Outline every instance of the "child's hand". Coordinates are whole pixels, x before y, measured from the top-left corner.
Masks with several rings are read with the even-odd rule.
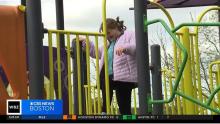
[[[126,52],[127,49],[120,47],[116,49],[116,55],[120,56],[125,52]]]

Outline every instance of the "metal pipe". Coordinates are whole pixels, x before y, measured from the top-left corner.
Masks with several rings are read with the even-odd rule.
[[[27,8],[27,28],[28,52],[29,72],[30,92],[30,99],[43,99],[44,84],[43,69],[43,40],[42,42],[43,34],[42,20],[41,11],[41,1],[33,0],[29,0],[26,2]]]
[[[62,30],[64,30],[64,15],[63,4],[63,0],[55,0],[56,8],[56,19],[57,29]],[[59,38],[60,42],[60,47],[63,48],[65,47],[65,41],[64,36],[62,33],[60,36],[60,40]]]
[[[162,94],[162,88],[161,71],[161,61],[160,56],[161,58],[160,53],[160,45],[156,44],[155,44],[151,46],[151,64],[153,67],[151,71],[152,75],[152,85],[153,99],[155,100],[159,100],[163,99]],[[157,115],[162,115],[163,113],[163,104],[155,104],[154,103],[153,108],[152,114]]]
[[[144,23],[144,18],[148,17],[147,16],[145,4],[143,0],[134,0],[134,6],[135,22],[135,26],[136,44],[136,48],[137,62],[138,80],[138,86],[139,92],[138,90],[139,96],[139,113],[137,114],[143,115],[150,114],[150,111],[151,107],[146,103],[146,99],[150,99],[151,94],[150,83],[149,63],[149,58],[148,43],[148,39],[147,30],[145,30]]]

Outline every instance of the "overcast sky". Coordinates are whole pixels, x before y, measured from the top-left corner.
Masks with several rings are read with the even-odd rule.
[[[102,0],[64,0],[64,7],[65,29],[68,30],[92,31],[98,31],[100,25],[102,12],[101,9],[102,4]],[[122,19],[129,30],[134,30],[134,12],[133,10],[129,10],[129,8],[134,6],[133,2],[135,1],[133,0],[107,0],[107,17],[115,18],[118,16]],[[56,27],[56,21],[55,0],[41,0],[42,4],[42,18],[45,28],[51,29],[55,29]],[[183,22],[192,22],[191,18],[190,13],[192,14],[194,18],[199,15],[199,13],[206,7],[195,7],[197,8],[192,8],[168,9],[174,21],[175,25],[177,25]],[[161,18],[168,22],[166,16],[159,10],[148,10],[148,20],[159,18]],[[153,38],[157,31],[161,29],[161,25],[157,24],[152,25],[154,26],[149,26],[149,39]],[[0,5],[16,5],[20,4],[20,0],[0,0]]]

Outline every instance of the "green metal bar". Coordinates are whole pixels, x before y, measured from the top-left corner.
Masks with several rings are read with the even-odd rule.
[[[68,90],[69,104],[69,114],[71,114],[72,115],[74,111],[73,102],[72,86],[71,83],[71,65],[70,61],[71,63],[70,58],[70,54],[71,50],[70,45],[70,35],[71,34],[67,33],[67,66],[68,70],[67,68],[68,74]]]
[[[220,22],[214,22],[216,23],[212,22],[213,23],[206,22],[200,23],[202,22],[196,22],[192,23],[183,23],[179,25],[172,30],[172,32],[174,32],[178,31],[181,27],[186,26],[220,26]]]
[[[48,36],[49,48],[49,63],[50,71],[49,69],[50,73],[50,99],[54,99],[54,77],[53,70],[54,70],[53,66],[54,68],[53,63],[53,56],[52,41],[52,33],[50,32],[48,32]]]
[[[79,46],[80,48],[79,43],[79,35],[76,35],[76,47],[77,53],[76,51],[77,57],[77,66],[78,70],[77,68],[78,79],[77,77],[78,81],[78,100],[79,110],[79,114],[82,115],[82,94],[81,83],[82,85],[81,78],[81,67],[80,62],[81,64],[80,59],[80,50]]]
[[[200,62],[199,55],[200,55],[199,51],[198,42],[198,37],[199,29],[196,25],[196,27],[194,27],[194,33],[196,34],[195,41],[196,58],[196,69],[197,73],[198,87],[199,98],[202,102],[203,101],[202,90],[201,92],[202,88],[201,83],[200,68]],[[206,9],[202,12],[200,14],[197,18],[197,22],[201,22],[203,18],[209,11],[214,10],[220,10],[220,7],[214,6],[212,6]],[[201,111],[201,114],[204,114],[204,111],[201,107],[200,113]],[[207,112],[207,108],[205,111],[205,115]]]
[[[174,29],[175,27],[174,22],[171,15],[170,14],[166,8],[165,8],[160,4],[156,2],[149,1],[150,3],[151,4],[155,6],[161,10],[166,16],[169,22],[171,29]],[[175,43],[176,42],[173,42],[173,46],[174,54],[173,52],[174,58],[174,63],[175,77],[177,77],[178,73],[177,57],[177,47]],[[177,98],[177,105],[178,109],[177,110],[178,114],[181,114],[181,110],[180,99],[178,95]],[[144,21],[147,22],[147,21],[148,20]]]
[[[174,51],[174,62],[175,76],[176,77],[178,73],[179,58],[177,57],[182,57],[181,56],[181,52],[180,50],[180,55],[178,56],[178,50],[179,50],[181,49],[177,49],[176,45],[177,44],[173,43]],[[177,96],[177,114],[180,115],[182,114],[181,105],[181,101],[180,96]],[[179,40],[181,36],[179,35],[181,34],[177,34],[176,35],[178,38]],[[180,90],[180,86],[179,88],[176,90]]]
[[[179,81],[181,77],[182,73],[186,63],[188,55],[186,50],[181,44],[179,41],[172,32],[175,32],[181,28],[181,27],[186,26],[220,26],[220,23],[184,23],[176,27],[174,30],[170,31],[169,27],[168,27],[164,21],[159,19],[154,19],[156,20],[148,21],[146,24],[146,26],[154,23],[160,22],[164,27],[167,31],[177,44],[179,48],[183,51],[183,57],[184,55],[183,63],[181,65],[180,70],[177,77],[176,78],[174,88],[174,93],[173,91],[172,95],[169,100],[156,100],[148,99],[148,104],[161,103],[168,103],[172,101],[174,99],[175,95],[176,94],[181,96],[191,101],[200,105],[217,113],[220,113],[219,111],[210,107],[205,104],[194,99],[190,97],[178,92],[177,90],[178,84],[179,86]],[[215,93],[214,91],[211,96],[215,94],[218,90],[218,87],[215,91],[214,89]],[[210,96],[209,101],[211,98]]]
[[[97,88],[98,92],[97,90],[98,96],[98,114],[101,114],[101,105],[100,90],[100,83],[99,68],[99,61],[98,46],[98,36],[95,36],[95,48],[96,62],[96,80]]]
[[[214,90],[213,90],[208,99],[206,103],[208,105],[210,105],[216,93],[220,90],[220,86],[219,86]]]
[[[220,87],[219,85],[213,92],[213,82],[212,73],[212,69],[213,65],[218,64],[220,64],[220,61],[214,61],[216,62],[212,62],[209,66],[209,74],[210,84],[211,92],[212,92],[210,96],[207,101],[207,103],[209,106],[212,101],[213,98],[214,100],[214,96],[218,91]],[[214,101],[212,104],[213,107],[216,107],[214,105]]]
[[[180,42],[178,38],[176,37],[174,33],[172,33],[172,32],[168,26],[163,20],[159,19],[154,19],[156,20],[149,21],[146,23],[146,27],[147,26],[151,24],[159,22],[163,25],[166,30],[174,40],[174,41],[177,45],[177,47],[178,47],[182,50],[183,54],[183,61],[180,67],[179,73],[178,74],[176,78],[175,79],[174,91],[176,91],[178,87],[179,83],[180,80],[183,72],[184,68],[185,67],[188,56],[187,50],[184,47]],[[157,100],[147,99],[149,100],[148,103],[148,104],[161,103],[167,103],[171,102],[174,98],[175,96],[175,92],[172,92],[172,93],[171,97],[167,100]]]
[[[60,55],[61,57],[60,52],[60,36],[58,35],[60,35],[57,31],[56,36],[57,50],[57,66],[58,80],[58,98],[61,99],[62,99],[62,93],[61,78],[61,60],[60,62],[61,58]]]
[[[209,106],[208,105],[201,102],[191,97],[187,96],[184,94],[180,92],[176,91],[176,94],[183,97],[184,98],[193,102],[201,106],[210,110],[219,114],[220,114],[220,111],[216,109],[214,109]],[[220,88],[220,87],[218,88],[219,90]]]

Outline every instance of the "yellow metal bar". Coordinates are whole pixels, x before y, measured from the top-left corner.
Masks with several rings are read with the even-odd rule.
[[[97,114],[96,111],[96,99],[95,90],[95,86],[93,86],[93,90],[94,100],[94,114],[96,115]]]
[[[107,47],[107,34],[106,19],[106,0],[101,1],[103,2],[102,5],[102,18],[103,26],[104,42],[104,47],[103,45],[104,49],[104,59],[105,65],[104,63],[105,69],[105,80],[106,82],[105,81],[106,95],[106,102],[107,114],[110,114],[110,100],[109,95],[110,97],[109,92],[109,82],[108,67],[108,62]]]
[[[159,9],[163,11],[163,12],[166,16],[167,17],[169,22],[172,29],[174,29],[175,25],[174,26],[174,22],[171,16],[167,10],[167,9],[162,6],[162,5],[155,2],[150,2],[150,4],[151,4],[158,7]]]
[[[167,100],[167,91],[166,80],[165,73],[167,72],[163,71],[162,75],[163,73],[163,78],[164,88],[165,96],[165,100]],[[169,106],[166,102],[165,106],[166,108],[166,115],[170,114],[169,113]]]
[[[97,36],[104,36],[105,35],[103,31],[103,33],[95,32],[88,32],[74,31],[60,30],[58,30],[48,29],[48,32],[54,33],[65,34],[70,33],[68,34],[79,35],[84,35]]]
[[[185,99],[182,98],[182,114],[184,115],[186,112],[186,106]],[[181,49],[178,49],[178,60],[179,62],[177,63],[181,63],[182,59]],[[184,88],[184,79],[182,76],[181,81],[181,89],[182,93],[185,93]],[[182,41],[183,40],[182,35],[179,35],[179,37],[181,40]]]
[[[184,86],[185,94],[188,96],[193,97],[193,88],[192,90],[193,86],[192,82],[191,67],[191,56],[192,55],[188,54],[188,57],[184,72],[183,71],[184,81]],[[183,33],[183,44],[187,51],[187,53],[190,53],[190,46],[189,33],[189,29],[185,27],[184,26],[181,30]],[[186,114],[189,115],[195,114],[195,107],[193,103],[189,101],[186,100],[185,103],[186,101]]]
[[[213,65],[218,64],[220,64],[220,61],[215,61],[217,62],[212,62],[209,66],[209,78],[211,93],[214,89],[213,82],[213,74],[212,69]],[[216,108],[215,99],[215,97],[214,97],[211,103],[211,106],[214,108]],[[211,114],[216,114],[213,112],[211,112]]]
[[[118,112],[118,104],[116,96],[115,98],[115,113],[117,116]]]
[[[56,34],[57,51],[57,66],[58,80],[58,99],[62,99],[62,93],[61,78],[61,59],[60,55],[61,57],[60,52],[60,36],[59,35],[61,34],[57,33]]]
[[[160,9],[161,9],[168,19],[169,22],[172,30],[173,29],[175,28],[174,22],[171,16],[167,10],[167,9],[163,7],[163,6],[155,2],[150,2],[151,4],[156,6]],[[175,43],[176,42],[173,42],[173,46],[174,54],[173,52],[174,56],[174,67],[175,77],[177,77],[178,73],[177,57],[177,47]],[[177,107],[177,114],[181,114],[181,111],[180,98],[181,97],[177,96],[177,105],[176,103]]]
[[[87,92],[88,88],[88,85],[84,85],[85,90],[86,104],[86,114],[89,115],[90,114],[89,111],[89,106],[88,103],[89,105],[88,100],[88,90]]]
[[[216,78],[217,86],[219,86],[220,84],[220,65],[219,63],[217,69]],[[220,93],[218,93],[218,105],[220,109]]]
[[[48,32],[48,36],[49,50],[49,64],[50,70],[49,68],[50,73],[49,71],[50,75],[50,99],[54,99],[54,76],[53,71],[54,73],[54,69],[53,66],[54,68],[53,61],[53,55],[52,40],[52,33],[50,32]]]
[[[68,74],[68,90],[69,104],[69,114],[71,114],[72,115],[74,110],[72,109],[74,109],[73,104],[73,98],[72,100],[73,96],[72,92],[71,77],[71,65],[70,61],[71,63],[70,58],[70,51],[71,53],[70,44],[70,35],[68,32],[67,37],[67,66],[68,70],[67,68]]]
[[[194,36],[192,35],[190,35],[190,42],[191,56],[191,64],[192,70],[191,68],[192,73],[193,87],[193,96],[196,100],[197,98],[197,87],[196,83],[195,70],[195,63],[194,56],[195,58],[194,53]],[[195,108],[195,114],[199,114],[198,111],[198,105],[194,104]]]
[[[81,83],[82,85],[81,80],[81,67],[80,62],[81,64],[80,59],[80,50],[79,46],[80,48],[79,43],[79,35],[76,35],[76,47],[77,53],[76,51],[77,57],[77,66],[78,70],[77,68],[78,79],[77,77],[78,81],[78,100],[79,110],[79,114],[82,115],[82,94]]]
[[[21,12],[25,12],[26,10],[26,6],[22,5],[19,5],[18,8]]]
[[[198,87],[199,99],[202,103],[203,102],[202,91],[201,81],[200,70],[200,62],[199,58],[200,58],[198,43],[198,30],[199,30],[197,26],[196,26],[194,30],[197,35],[196,36],[195,41],[195,45],[196,55],[195,53],[196,57],[196,70],[198,83]],[[205,10],[198,16],[197,21],[197,22],[201,22],[202,18],[206,15],[205,14],[212,10],[220,10],[220,7],[216,7],[218,6],[214,7],[210,7]],[[204,114],[204,110],[201,106],[200,108],[200,113],[203,114]]]
[[[111,102],[111,115],[115,114],[114,113],[114,102]],[[113,96],[113,98],[114,98],[114,97]]]
[[[137,115],[137,111],[136,102],[136,91],[135,93],[136,87],[134,90],[133,88],[134,101],[134,114]]]
[[[93,113],[92,112],[92,106],[91,93],[91,89],[90,74],[90,49],[89,51],[90,47],[89,41],[89,37],[90,36],[86,35],[86,58],[87,72],[87,78],[88,92],[88,104],[89,114]]]
[[[95,36],[95,47],[96,61],[96,80],[97,88],[98,102],[98,114],[101,114],[101,105],[100,90],[100,83],[99,68],[99,60],[98,45],[98,36]]]
[[[175,45],[174,50],[175,51],[174,56],[174,61],[175,59],[174,63],[176,64],[174,64],[175,72],[175,77],[176,77],[179,71],[178,64],[179,66],[178,59],[178,53],[176,45],[174,43],[173,46]],[[181,96],[177,95],[177,114],[180,115],[182,114],[181,108],[181,104],[180,97]],[[180,35],[182,34],[178,34],[177,36],[179,40],[180,39]],[[175,49],[176,47],[176,51]],[[179,88],[178,89],[179,91]]]

